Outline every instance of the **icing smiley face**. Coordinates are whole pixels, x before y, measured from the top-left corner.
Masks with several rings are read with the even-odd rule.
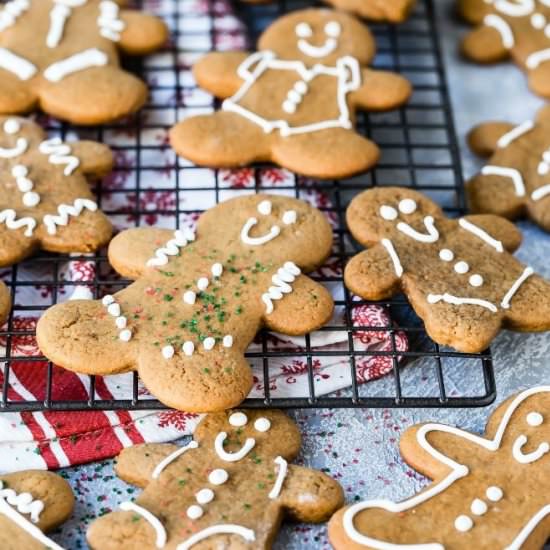
[[[542,459],[550,450],[550,443],[547,441],[542,441],[531,450],[525,450],[532,446],[531,438],[525,434],[521,434],[514,441],[512,449],[512,455],[516,461],[522,464],[530,464]],[[525,417],[525,422],[528,427],[533,428],[539,428],[543,426],[544,422],[544,415],[537,411],[530,411]],[[537,429],[537,433],[541,432]]]
[[[279,224],[272,225],[268,232],[260,236],[253,237],[251,234],[252,229],[259,224],[257,217],[250,217],[244,224],[240,234],[242,242],[248,245],[255,246],[261,246],[273,240],[281,234],[281,225]],[[296,210],[287,210],[282,213],[281,219],[282,225],[292,225],[296,223],[297,219],[297,214]],[[264,200],[259,203],[257,208],[258,212],[261,216],[269,216],[272,212],[272,202],[269,200]]]
[[[301,52],[310,57],[315,58],[320,58],[325,57],[332,53],[338,46],[338,39],[341,33],[341,24],[333,20],[326,23],[324,27],[324,32],[326,39],[322,46],[313,45],[310,41],[313,37],[313,32],[311,26],[305,22],[298,23],[295,28],[295,32],[298,39],[297,45]]]

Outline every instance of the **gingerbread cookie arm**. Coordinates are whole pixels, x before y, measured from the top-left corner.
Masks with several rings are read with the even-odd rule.
[[[193,74],[199,86],[210,92],[215,96],[224,99],[233,96],[243,84],[243,79],[238,75],[239,70],[244,71],[249,71],[252,67],[246,65],[245,62],[251,55],[246,52],[212,52],[199,59],[193,68]]]
[[[34,233],[35,221],[29,217],[18,218],[14,210],[8,210],[0,211],[0,217],[4,218],[2,223],[0,223],[0,241],[2,245],[0,248],[0,267],[9,266],[19,262],[33,253],[37,247],[39,243]],[[12,225],[13,228],[8,227]]]
[[[505,39],[496,27],[485,24],[474,29],[467,34],[462,41],[461,46],[461,53],[473,61],[480,63],[493,63],[507,59],[510,55],[510,51],[505,43]]]
[[[538,95],[545,97],[550,97],[550,67],[548,63],[542,63],[534,69],[529,69],[528,74],[528,82],[531,90]]]
[[[292,292],[284,296],[283,300],[273,301],[268,292],[261,297],[265,305],[264,322],[268,329],[290,335],[302,335],[318,329],[330,320],[335,306],[331,295],[325,287],[306,276],[299,276],[292,284]]]
[[[83,140],[85,141],[70,142],[70,146],[72,150],[72,155],[78,159],[79,163],[77,169],[82,173],[91,177],[95,177],[99,178],[104,176],[112,170],[114,162],[114,158],[113,153],[109,147],[103,144],[96,142]]]
[[[522,240],[522,234],[513,223],[499,216],[488,214],[467,215],[461,218],[474,226],[483,230],[491,237],[496,240],[495,247],[500,242],[505,250],[511,253],[515,252],[521,244]],[[471,228],[469,232],[471,233]]]
[[[0,280],[0,324],[3,324],[6,320],[8,318],[11,305],[11,301],[10,292],[7,286]]]
[[[26,83],[18,78],[10,72],[0,69],[0,113],[5,114],[12,114],[25,113],[34,109],[38,101],[38,97]]]
[[[489,157],[497,150],[499,141],[507,133],[514,129],[515,125],[505,122],[486,122],[475,127],[468,133],[467,140],[469,146],[473,152],[482,157]]]
[[[118,47],[125,53],[131,55],[146,55],[154,52],[162,47],[166,42],[168,38],[168,30],[166,25],[160,18],[144,13],[133,10],[121,10],[120,17],[125,26],[124,30],[121,32]]]
[[[412,87],[409,81],[397,73],[367,69],[362,69],[362,85],[358,90],[350,94],[351,100],[357,107],[372,111],[384,111],[394,109],[406,103],[412,94]]]
[[[505,327],[520,332],[537,332],[549,330],[550,326],[550,283],[541,277],[532,273],[534,272],[527,267],[518,280],[521,284],[511,296],[510,304],[506,312],[504,323]]]
[[[342,489],[338,483],[326,475],[318,471],[289,464],[280,494],[276,497],[277,487],[276,485],[269,496],[278,499],[285,508],[290,516],[297,521],[309,523],[319,523],[325,521],[338,509],[344,504],[344,497]],[[283,468],[281,460],[279,461],[278,472]]]

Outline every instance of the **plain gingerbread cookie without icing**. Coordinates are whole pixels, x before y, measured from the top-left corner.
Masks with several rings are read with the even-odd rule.
[[[11,265],[25,258],[38,249],[62,253],[82,253],[93,252],[108,242],[112,233],[111,223],[99,209],[90,190],[88,179],[99,178],[112,170],[113,156],[109,148],[99,143],[89,141],[63,142],[58,138],[48,139],[42,128],[28,119],[0,116],[0,240],[2,244],[0,251],[0,266]]]
[[[124,1],[98,0],[8,0],[0,10],[0,113],[7,114],[24,113],[38,107],[52,116],[78,124],[102,124],[135,113],[147,100],[147,88],[144,82],[119,67],[119,51],[131,55],[144,55],[157,50],[166,42],[168,34],[166,25],[158,18],[131,10],[123,9]]]
[[[347,211],[347,220],[351,233],[367,250],[352,258],[345,270],[345,283],[355,294],[369,300],[384,300],[404,291],[416,312],[422,319],[431,338],[440,344],[451,346],[463,352],[480,352],[486,348],[502,328],[536,332],[550,330],[550,284],[512,256],[521,241],[521,233],[508,221],[495,215],[470,215],[457,220],[446,217],[438,205],[427,197],[410,189],[389,187],[368,190],[354,198]]]
[[[413,426],[401,438],[401,455],[410,466],[433,481],[413,498],[397,503],[382,499],[360,502],[338,511],[329,522],[329,538],[335,550],[406,550],[412,548],[430,550],[493,550],[500,547],[509,550],[535,550],[543,548],[550,533],[548,518],[550,511],[549,497],[545,487],[550,459],[550,441],[547,425],[550,415],[550,386],[528,389],[504,402],[491,416],[483,437],[456,428],[435,423]]]
[[[44,534],[53,530],[69,518],[72,512],[74,504],[74,499],[72,491],[67,482],[59,476],[49,472],[39,471],[24,471],[19,473],[0,475],[0,549],[5,550],[65,550]]]
[[[407,19],[416,4],[416,0],[324,0],[328,3],[339,9],[355,14],[368,20],[380,22],[401,23]]]
[[[457,10],[464,19],[477,27],[463,38],[461,47],[463,54],[471,60],[481,63],[494,63],[511,58],[527,73],[530,88],[539,95],[550,98],[550,3],[546,0],[457,0]]]
[[[144,444],[124,450],[118,458],[116,472],[122,479],[145,489],[135,501],[122,503],[121,510],[108,514],[92,523],[87,535],[92,550],[115,550],[154,549],[177,550],[226,548],[237,549],[251,548],[267,550],[271,547],[284,516],[306,523],[321,523],[343,504],[343,493],[338,483],[319,471],[288,464],[298,456],[301,436],[294,422],[280,411],[265,411],[228,412],[207,415],[196,429],[193,441],[183,447],[167,444]]]
[[[41,351],[57,364],[75,372],[104,375],[137,370],[145,386],[166,405],[183,410],[201,412],[223,410],[241,403],[249,393],[253,381],[250,367],[243,354],[261,326],[290,335],[305,334],[320,327],[332,317],[333,303],[330,293],[321,285],[302,274],[312,271],[321,265],[331,252],[332,232],[327,218],[319,211],[301,200],[280,196],[256,195],[241,197],[222,203],[203,214],[199,219],[197,236],[186,230],[173,231],[153,228],[130,229],[115,237],[109,247],[109,261],[119,273],[136,281],[125,289],[100,301],[73,301],[50,308],[38,322],[37,337]]]
[[[468,140],[473,151],[480,155],[490,157],[486,166],[468,182],[466,187],[469,205],[473,212],[495,214],[513,220],[526,215],[546,231],[550,230],[550,107],[544,107],[539,112],[535,121],[527,120],[516,126],[507,123],[489,122],[480,125],[471,131]]]
[[[194,74],[200,86],[224,100],[221,110],[216,113],[188,118],[171,129],[171,143],[178,154],[198,164],[216,167],[236,167],[259,161],[270,161],[307,176],[323,178],[345,177],[369,169],[379,158],[379,148],[371,141],[359,135],[354,129],[356,109],[383,111],[393,109],[405,103],[412,92],[409,82],[397,74],[367,69],[375,54],[374,40],[369,30],[353,16],[327,9],[309,9],[291,13],[276,20],[260,37],[257,52],[217,52],[208,54],[194,65]]]

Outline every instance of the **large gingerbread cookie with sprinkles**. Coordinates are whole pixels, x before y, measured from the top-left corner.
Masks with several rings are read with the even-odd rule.
[[[74,499],[72,491],[67,482],[59,476],[49,472],[39,471],[25,471],[0,476],[0,549],[5,550],[62,550],[64,549],[44,534],[53,530],[70,517],[74,504]]]
[[[428,333],[435,342],[453,347],[464,352],[480,352],[486,348],[502,328],[534,332],[550,330],[550,284],[512,256],[521,241],[521,235],[512,223],[495,215],[471,215],[456,219],[447,218],[438,205],[422,194],[406,188],[376,188],[361,193],[351,202],[347,212],[348,225],[353,235],[367,250],[352,258],[345,269],[345,283],[354,293],[368,300],[384,300],[403,291],[418,315],[423,319]]]
[[[194,65],[194,74],[200,86],[223,100],[221,110],[216,113],[189,118],[175,126],[171,132],[171,143],[178,154],[198,164],[216,167],[236,167],[255,162],[271,161],[291,170],[313,177],[326,178],[344,177],[369,169],[379,158],[378,146],[355,131],[356,110],[382,111],[396,108],[406,102],[411,92],[410,83],[398,74],[367,68],[375,55],[375,43],[370,31],[358,20],[351,15],[327,9],[308,9],[293,12],[276,20],[260,37],[257,52],[216,52],[208,54]]]
[[[331,251],[332,231],[325,215],[303,201],[281,196],[257,195],[239,197],[219,205],[200,216],[197,236],[185,229],[174,231],[151,228],[130,229],[118,235],[109,246],[109,258],[116,271],[136,281],[125,289],[100,301],[72,301],[49,309],[38,322],[37,337],[42,352],[57,364],[80,373],[105,375],[137,369],[145,386],[166,405],[187,411],[206,412],[224,410],[241,403],[250,391],[253,380],[244,352],[262,326],[290,335],[304,334],[322,326],[332,316],[333,302],[329,291],[303,274],[321,266]]]
[[[122,503],[120,510],[106,515],[91,524],[87,537],[92,550],[164,549],[169,550],[271,548],[284,515],[301,522],[318,523],[327,520],[343,503],[343,492],[339,485],[324,473],[314,470],[289,464],[298,454],[300,447],[300,434],[295,424],[280,411],[265,411],[227,412],[207,415],[196,429],[193,441],[184,447],[168,444],[149,444],[134,446],[123,451],[117,461],[117,473],[122,479],[145,489],[135,501]]]
[[[65,143],[59,138],[48,139],[43,130],[31,120],[12,117],[0,117],[0,243],[0,266],[11,265],[25,258],[38,249],[63,253],[84,253],[94,251],[108,242],[112,233],[111,223],[99,209],[90,190],[88,179],[101,177],[112,169],[113,156],[109,148],[99,143],[87,141]]]
[[[481,155],[490,157],[486,166],[467,183],[467,190],[470,207],[474,212],[496,214],[512,220],[527,215],[546,231],[550,231],[550,138],[550,107],[541,108],[535,121],[528,120],[516,126],[507,123],[491,122],[484,123],[473,129],[469,136],[469,143],[473,151]]]
[[[415,549],[492,550],[496,549],[519,550],[543,549],[550,533],[548,517],[550,512],[549,497],[545,487],[550,459],[550,443],[547,426],[550,415],[550,385],[527,389],[503,403],[490,418],[484,435],[473,434],[454,427],[432,423],[411,427],[401,438],[401,455],[411,467],[434,481],[413,497],[398,503],[381,499],[359,502],[337,512],[329,524],[329,538],[335,550],[400,550]]]
[[[167,40],[167,28],[160,19],[133,10],[121,9],[125,1],[97,0],[10,0],[0,7],[0,113],[7,114],[24,113],[38,107],[53,116],[79,124],[99,124],[108,122],[135,112],[144,104],[147,98],[147,87],[142,81],[119,67],[119,51],[131,55],[144,55],[160,48]]]
[[[458,0],[458,11],[467,21],[476,26],[463,40],[461,48],[465,56],[479,63],[494,63],[511,58],[527,73],[530,87],[534,92],[545,97],[550,97],[550,3],[546,0]]]

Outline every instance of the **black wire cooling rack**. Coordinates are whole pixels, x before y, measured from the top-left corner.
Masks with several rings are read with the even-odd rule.
[[[78,129],[79,136],[102,141],[114,148],[118,161],[114,174],[96,188],[99,204],[116,224],[137,225],[154,222],[174,227],[205,208],[238,192],[275,192],[302,196],[302,192],[323,194],[322,208],[335,223],[335,244],[333,264],[342,267],[360,248],[354,245],[345,226],[345,207],[356,193],[371,186],[397,185],[409,186],[432,196],[453,216],[464,211],[463,181],[432,0],[422,1],[409,21],[398,27],[387,25],[372,25],[379,47],[374,67],[400,72],[414,83],[414,97],[404,109],[382,114],[359,114],[357,130],[377,142],[383,151],[381,162],[372,172],[344,181],[311,181],[289,174],[274,187],[262,176],[270,166],[255,166],[247,170],[244,186],[228,184],[243,175],[194,167],[174,155],[164,138],[169,127],[184,116],[210,110],[217,102],[196,88],[189,71],[193,62],[208,50],[253,45],[259,31],[280,14],[307,4],[298,0],[284,0],[259,7],[237,2],[232,7],[239,19],[232,17],[229,5],[219,0],[145,0],[144,7],[163,16],[173,29],[170,48],[146,61],[132,61],[130,68],[150,82],[151,100],[141,113],[129,120],[95,129]],[[299,351],[274,349],[271,336],[262,332],[248,357],[262,371],[264,395],[246,400],[244,407],[472,407],[489,405],[497,395],[490,352],[466,355],[438,345],[428,338],[422,325],[403,297],[377,303],[393,320],[385,326],[353,324],[353,309],[368,303],[356,300],[344,287],[341,275],[321,270],[315,278],[340,289],[341,297],[336,303],[343,311],[342,321],[321,329],[343,335],[337,349],[314,348],[308,335]],[[78,258],[95,268],[93,278],[85,283],[66,279],[67,257],[42,254],[2,272],[15,304],[5,330],[0,332],[0,363],[3,367],[3,382],[0,394],[0,411],[140,409],[163,408],[162,404],[143,395],[137,375],[131,373],[126,395],[105,399],[98,390],[100,378],[80,377],[86,388],[85,395],[71,396],[53,389],[58,370],[43,357],[23,351],[26,343],[33,347],[34,327],[29,319],[72,292],[75,286],[86,284],[98,298],[127,284],[111,272],[105,254]],[[306,367],[307,389],[302,397],[283,398],[271,395],[270,374],[274,360],[297,360]],[[329,395],[318,395],[322,376],[318,364],[337,359],[349,378],[350,387]],[[358,363],[382,357],[394,368],[380,380],[359,384]],[[45,376],[38,391],[13,397],[16,371],[23,366]],[[386,351],[358,349],[357,336],[376,333],[388,343]],[[42,117],[45,126],[51,133],[65,137],[76,129]],[[409,341],[409,351],[399,351],[396,341],[404,335]],[[38,303],[25,297],[32,291],[42,296]],[[239,43],[244,27],[248,33],[249,44]],[[115,198],[126,197],[121,207]]]

